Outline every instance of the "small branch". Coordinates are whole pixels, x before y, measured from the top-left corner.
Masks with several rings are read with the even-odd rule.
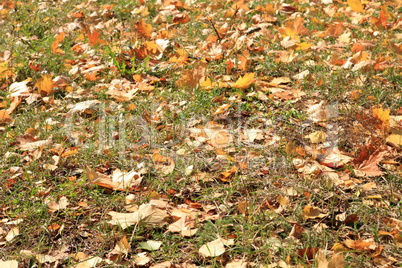
[[[222,38],[216,28],[213,22],[212,23],[212,19],[208,19],[208,20],[211,24],[218,37],[218,40],[221,41],[222,39]]]

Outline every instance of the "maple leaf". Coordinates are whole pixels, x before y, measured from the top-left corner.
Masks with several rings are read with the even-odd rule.
[[[361,1],[359,0],[347,0],[347,2],[349,6],[353,11],[358,12],[363,12],[364,8]]]
[[[144,19],[141,19],[140,21],[136,23],[136,28],[138,32],[139,35],[146,38],[150,38],[152,34],[152,31],[153,29],[151,24],[147,24]]]
[[[286,36],[291,38],[292,39],[298,39],[299,36],[306,35],[310,32],[309,31],[304,25],[304,21],[303,18],[298,17],[293,21],[286,21],[285,24],[285,28],[280,28],[279,31],[280,32],[282,36],[286,37]]]
[[[384,149],[380,148],[371,154],[370,155],[369,148],[365,147],[360,153],[358,157],[353,162],[354,169],[355,175],[359,177],[370,176],[379,176],[384,174],[384,172],[382,172],[378,166],[379,163],[387,152]]]
[[[206,63],[200,62],[195,65],[195,66],[192,70],[186,69],[182,71],[181,77],[180,79],[176,81],[177,86],[181,87],[192,88],[196,87],[205,76],[206,67]]]
[[[38,79],[34,86],[38,88],[38,92],[43,95],[48,95],[52,92],[53,86],[52,74],[44,74],[40,79]]]
[[[253,73],[248,73],[244,75],[245,76],[239,78],[232,86],[234,88],[246,89],[247,88],[254,82],[254,78],[255,74]]]
[[[380,120],[380,124],[376,124],[376,128],[381,130],[385,133],[388,133],[390,129],[390,109],[383,110],[382,108],[373,108],[372,113],[373,111],[373,115],[376,119]]]
[[[88,34],[89,44],[93,46],[93,45],[97,45],[105,43],[104,42],[104,40],[100,39],[100,33],[96,30],[92,31],[92,32]]]

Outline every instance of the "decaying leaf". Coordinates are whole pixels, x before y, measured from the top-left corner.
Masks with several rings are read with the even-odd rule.
[[[86,169],[86,174],[89,182],[96,184],[102,187],[114,190],[123,191],[129,189],[134,186],[139,186],[142,181],[142,174],[133,170],[129,172],[125,172],[118,169],[115,169],[110,176],[102,174],[93,170],[87,166]]]
[[[345,267],[345,262],[342,253],[336,253],[332,255],[329,261],[327,259],[323,251],[321,250],[319,250],[316,255],[315,257],[316,265],[317,263],[317,268],[341,268]]]
[[[233,244],[233,241],[231,240],[227,240],[220,238],[217,239],[212,241],[205,244],[199,249],[199,253],[204,256],[207,257],[214,257],[222,255],[225,251],[225,245],[227,246]]]
[[[149,241],[139,243],[139,247],[146,250],[151,251],[155,251],[159,249],[162,244],[163,243],[159,241],[147,240]]]
[[[45,202],[45,204],[49,207],[49,211],[52,212],[56,212],[54,211],[66,209],[69,204],[69,202],[67,198],[63,196],[63,197],[60,198],[58,202],[48,200],[48,198]]]
[[[9,242],[13,240],[16,236],[20,235],[20,231],[19,227],[12,227],[10,231],[9,231],[5,237],[5,240]]]
[[[175,165],[173,158],[161,155],[159,153],[155,153],[152,157],[156,170],[160,170],[163,174],[167,175],[172,173],[174,171]]]
[[[0,267],[5,268],[18,268],[18,263],[19,265],[18,261],[14,260],[4,261],[0,260]]]
[[[370,153],[366,146],[361,152],[358,157],[353,162],[355,175],[359,177],[370,176],[379,176],[385,174],[381,170],[378,165],[386,153],[386,151],[380,148],[371,154]]]
[[[362,240],[354,240],[348,239],[344,241],[343,240],[343,244],[349,248],[360,251],[374,251],[377,247],[376,243],[372,239]]]
[[[124,229],[132,225],[143,224],[153,226],[162,226],[167,223],[166,219],[170,216],[165,210],[158,208],[152,204],[146,203],[148,204],[142,204],[138,209],[138,210],[132,213],[120,213],[112,211],[108,213],[112,218],[108,223],[121,226]]]
[[[329,214],[324,214],[320,208],[312,206],[313,205],[308,205],[304,208],[303,209],[302,214],[305,219],[309,219],[322,218],[327,216]]]

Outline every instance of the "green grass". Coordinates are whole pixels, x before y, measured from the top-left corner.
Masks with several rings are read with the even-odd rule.
[[[47,3],[35,1],[16,3],[13,9],[3,2],[0,14],[0,69],[7,65],[12,77],[0,76],[0,110],[7,110],[14,101],[9,92],[10,84],[28,80],[29,93],[38,93],[36,82],[45,74],[67,77],[72,81],[46,96],[38,94],[30,105],[26,96],[10,115],[11,121],[0,121],[0,230],[0,261],[17,260],[22,267],[48,267],[49,263],[39,263],[38,254],[54,256],[63,268],[77,265],[80,254],[104,259],[97,267],[134,267],[140,253],[150,258],[145,267],[167,261],[175,265],[186,264],[202,267],[222,267],[237,259],[266,266],[284,261],[291,267],[318,267],[317,260],[302,255],[302,250],[328,250],[327,259],[332,258],[332,248],[348,240],[374,239],[376,250],[347,248],[344,244],[342,251],[347,267],[379,267],[384,264],[401,267],[400,240],[383,232],[395,232],[397,226],[386,224],[388,218],[401,219],[401,196],[400,148],[387,147],[388,153],[380,164],[385,175],[374,177],[355,177],[352,163],[332,171],[345,183],[336,184],[323,172],[304,173],[291,163],[296,157],[314,164],[314,156],[300,150],[320,145],[311,144],[306,136],[318,130],[331,132],[325,123],[310,123],[308,111],[309,106],[325,101],[339,111],[339,117],[330,120],[338,126],[339,150],[354,158],[371,138],[384,145],[386,136],[378,132],[372,112],[373,106],[389,109],[392,116],[398,115],[402,104],[400,92],[401,77],[400,54],[391,49],[389,42],[396,43],[400,30],[391,27],[377,28],[370,19],[379,17],[380,7],[365,2],[367,18],[355,25],[345,3],[337,2],[327,7],[343,11],[332,17],[327,15],[321,3],[293,3],[309,32],[299,40],[317,47],[301,50],[282,46],[279,28],[295,18],[280,9],[281,3],[266,1],[257,5],[274,4],[275,13],[255,11],[257,3],[247,5],[250,11],[238,10],[233,17],[229,15],[235,2],[217,2],[197,1],[188,7],[179,7],[172,12],[151,0],[145,3],[117,1],[109,9],[107,1],[84,3],[74,1]],[[133,195],[135,205],[145,204],[157,198],[169,204],[168,213],[175,209],[193,213],[196,235],[188,237],[167,231],[167,226],[179,219],[170,215],[163,227],[152,227],[140,224],[126,228],[108,223],[110,211],[126,212],[126,196]],[[141,184],[125,191],[113,191],[90,182],[86,166],[109,177],[115,169],[127,171],[145,169]],[[356,55],[351,50],[353,42],[370,41],[374,47],[365,49],[368,59],[383,63],[354,71],[332,63],[334,59],[347,60]],[[138,78],[148,86],[155,86],[151,91],[138,89],[130,100],[120,102],[108,93],[113,80],[126,81],[125,87],[136,85]],[[213,82],[226,82],[208,89],[180,84],[185,70],[195,70],[201,63],[206,65],[205,75]],[[203,256],[198,249],[219,237],[235,241],[219,256]],[[216,147],[208,136],[213,126],[212,121],[229,132],[233,140],[221,148]],[[169,40],[169,45],[160,56],[150,53],[143,59],[133,55],[157,39]],[[350,34],[350,43],[339,45],[338,37],[325,36],[326,28],[339,21]],[[170,174],[163,174],[154,158],[158,154],[171,158],[176,166]],[[19,145],[22,139],[49,140],[49,145],[27,151]],[[243,89],[229,86],[247,73],[255,73],[256,82]],[[101,102],[68,118],[68,113],[76,104],[88,100]],[[267,28],[247,36],[247,30],[258,26],[259,15],[269,14]],[[311,203],[327,216],[307,219],[303,209]],[[113,256],[111,251],[126,237],[130,248],[129,253]],[[142,36],[136,23],[142,19],[153,27],[151,37]],[[59,201],[62,197],[68,200],[67,208],[51,212],[47,201]],[[138,245],[149,240],[162,241],[160,249],[149,252]],[[64,51],[60,54],[52,53],[51,47],[61,30],[67,34],[58,47]],[[301,90],[306,95],[292,98],[275,92],[279,86],[286,92]],[[288,77],[292,82],[275,86],[264,85],[277,77]],[[88,33],[98,30],[103,43],[91,45]],[[401,11],[386,3],[391,16],[388,22],[393,24]],[[290,62],[281,62],[279,52],[293,52],[296,58]],[[239,63],[244,50],[250,53],[248,68],[242,69]],[[181,50],[187,52],[188,60],[175,64],[172,59]],[[250,130],[262,130],[262,136],[251,142],[245,134]],[[84,71],[101,65],[102,69],[93,80]],[[191,20],[184,24],[174,22],[176,14],[187,14]],[[336,217],[342,212],[359,218],[350,223]],[[21,234],[7,242],[6,235],[17,225]],[[214,26],[222,37],[216,42],[207,41],[208,36],[216,34]],[[300,81],[292,77],[306,70],[310,74]],[[377,187],[367,191],[362,185],[373,181]],[[235,166],[240,169],[225,177],[225,173]],[[300,228],[304,232],[291,236],[293,228]],[[53,171],[46,166],[58,159]],[[7,52],[11,53],[5,65],[1,65]],[[18,219],[24,220],[16,225],[6,223]],[[289,204],[280,207],[284,198]]]

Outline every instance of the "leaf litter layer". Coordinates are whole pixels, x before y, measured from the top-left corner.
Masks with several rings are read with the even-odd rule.
[[[0,267],[205,267],[397,267],[402,265],[401,176],[402,117],[401,76],[401,2],[396,0],[383,3],[368,1],[302,0],[285,3],[278,1],[135,1],[72,1],[50,2],[4,1],[0,3],[0,128],[1,142]]]

